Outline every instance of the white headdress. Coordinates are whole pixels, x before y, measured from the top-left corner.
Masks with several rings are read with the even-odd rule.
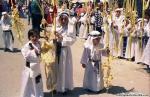
[[[3,15],[7,14],[7,12],[2,12],[2,16]]]
[[[81,13],[80,15],[82,18],[85,14],[86,13]]]
[[[121,8],[117,8],[116,7],[115,12],[118,11],[122,11],[122,9]]]
[[[65,16],[69,17],[69,12],[65,11],[63,11],[59,13],[59,17],[63,15],[65,15]]]
[[[89,48],[93,47],[93,41],[92,43],[93,39],[100,38],[102,34],[101,33],[101,32],[96,31],[92,31],[91,33],[90,31],[88,38],[85,43],[84,46],[87,48]]]
[[[138,22],[142,22],[143,18],[140,18],[136,21]],[[144,19],[144,22],[147,22],[147,19]]]

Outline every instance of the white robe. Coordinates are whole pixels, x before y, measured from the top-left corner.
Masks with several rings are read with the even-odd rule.
[[[68,90],[72,90],[73,88],[73,70],[72,55],[70,46],[75,42],[76,38],[76,33],[74,32],[75,30],[74,31],[74,26],[73,24],[75,23],[69,22],[68,27],[64,29],[64,28],[61,27],[56,29],[58,33],[59,33],[63,36],[63,40],[61,41],[62,45],[60,57],[59,64],[55,64],[57,65],[56,69],[57,67],[57,78],[56,91],[59,92],[64,92]]]
[[[104,44],[104,49],[108,45],[106,44],[107,42],[106,41],[108,37],[108,41],[109,41],[109,49],[110,49],[110,55],[115,55],[115,52],[117,52],[115,51],[115,45],[114,45],[115,44],[115,39],[112,32],[112,34],[111,23],[112,23],[112,19],[111,18],[110,15],[107,16],[107,22],[108,22],[108,32],[105,32],[105,30],[104,31],[105,33],[103,44]],[[107,29],[106,29],[107,27],[103,29],[106,29],[106,31],[107,31]],[[107,34],[109,35],[107,36]],[[106,33],[108,33],[106,34]],[[105,26],[104,26],[105,27]]]
[[[118,55],[118,42],[119,44],[118,33],[117,35],[118,31],[116,29],[110,28],[111,29],[110,36],[110,41],[111,39],[110,46],[111,48],[110,53],[112,56],[117,57]]]
[[[108,46],[110,34],[109,36],[110,29],[109,31],[108,17],[104,17],[103,19],[103,23],[102,30],[103,30],[105,34],[104,35],[103,41],[104,45],[104,49],[105,48]]]
[[[142,29],[141,29],[141,22],[138,22],[138,24],[137,24],[135,29],[136,29],[136,32],[134,32],[136,37],[134,37],[134,39],[133,39],[133,45],[134,45],[134,48],[133,47],[131,53],[132,53],[132,57],[135,57],[135,61],[137,63],[140,62],[142,56],[142,54],[145,47],[144,45],[141,46],[140,42],[141,42],[141,39],[142,37],[141,36]],[[147,24],[146,22],[144,22],[144,29]],[[143,37],[146,31],[145,31],[142,34]],[[140,36],[141,38],[139,38]]]
[[[122,46],[123,45],[119,45],[120,40],[119,42],[121,30],[123,24],[124,16],[122,15],[118,17],[117,18],[114,14],[112,20],[114,26],[117,26],[119,28],[117,29],[114,28],[113,42],[113,48],[112,55],[116,57],[121,56],[121,53],[119,52],[122,52],[122,48],[121,50]],[[112,28],[111,30],[113,30]]]
[[[142,56],[141,61],[142,62],[150,66],[150,20],[144,29],[146,31],[149,38],[148,42],[145,48]]]
[[[141,36],[141,34],[142,30],[140,26],[141,26],[140,23],[138,23],[136,29],[136,36],[137,38],[135,40],[135,52],[134,57],[135,55],[135,61],[136,63],[140,62],[143,51],[143,48],[145,47],[140,46],[141,39],[139,37],[143,38]],[[143,35],[142,34],[142,36],[143,36]]]
[[[2,31],[3,29],[3,35],[2,35],[4,40],[4,44],[5,48],[7,48],[11,50],[12,52],[13,50],[13,34],[11,30],[12,29],[11,26],[12,26],[11,19],[9,16],[5,19],[4,16],[2,16],[0,22],[1,20]]]
[[[91,48],[85,47],[83,52],[81,60],[81,64],[85,64],[86,65],[85,70],[83,83],[83,87],[86,89],[88,89],[92,91],[97,92],[103,89],[104,87],[103,74],[101,62],[101,53],[102,53],[99,49],[98,51],[92,47]],[[98,64],[95,62],[90,61],[93,60],[98,60]]]
[[[125,58],[130,59],[134,57],[135,57],[135,62],[138,62],[140,59],[142,51],[142,47],[141,49],[139,43],[140,41],[141,40],[137,38],[141,36],[140,35],[141,29],[140,31],[138,23],[135,27],[134,32],[130,32],[128,36],[127,45],[126,49]]]
[[[125,56],[126,59],[130,59],[134,57],[135,57],[135,52],[136,54],[135,50],[136,42],[136,36],[134,32],[129,34],[131,34],[131,37],[130,35],[128,36],[126,49]]]
[[[79,37],[83,39],[86,39],[88,35],[88,30],[87,26],[88,28],[87,23],[87,15],[86,14],[82,17],[81,17],[79,21],[81,22],[81,25],[79,31]]]
[[[24,66],[24,68],[22,76],[22,80],[21,93],[21,97],[42,97],[44,96],[43,93],[42,78],[41,77],[40,62],[39,58],[36,54],[34,50],[30,50],[29,42],[30,44],[31,42],[29,41],[28,43],[24,45],[24,46],[21,50],[22,54],[24,58],[27,62],[31,62],[28,64],[30,64],[30,68],[26,66]],[[39,53],[40,55],[40,45],[38,44],[34,45],[36,44],[32,44],[32,45]],[[40,78],[37,80],[38,75]]]
[[[95,17],[93,16],[92,15],[89,19],[89,23],[92,23],[90,24],[89,25],[89,32],[93,31],[94,27],[93,26],[95,21]]]
[[[122,57],[123,57],[123,44],[121,43],[124,43],[120,41],[122,41],[121,36],[123,23],[124,17],[122,14],[120,17],[115,17],[115,21],[114,19],[115,24],[118,28],[117,33],[118,31],[117,36],[118,40],[117,38],[118,41],[118,49],[117,56]]]
[[[148,42],[142,56],[141,61],[141,62],[146,64],[150,66],[150,37],[148,41]]]
[[[125,57],[128,56],[129,53],[129,49],[126,49],[130,47],[129,45],[130,45],[128,42],[129,42],[129,33],[130,33],[129,30],[131,28],[131,24],[129,24],[125,26],[125,23],[123,29],[122,30],[124,31],[122,32],[122,38],[119,39],[119,46],[118,49],[120,50],[118,51],[118,56],[120,56],[120,57]],[[125,49],[123,47],[124,42],[126,42],[126,46]],[[127,41],[125,41],[123,40],[124,37],[127,37]],[[124,50],[126,51],[124,52]],[[124,56],[125,53],[125,56]],[[129,56],[130,56],[130,55]]]

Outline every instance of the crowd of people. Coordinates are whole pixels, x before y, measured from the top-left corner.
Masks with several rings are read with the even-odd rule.
[[[45,1],[37,0],[33,0],[29,2],[28,9],[28,24],[30,24],[30,17],[32,21],[32,29],[28,33],[28,37],[29,41],[25,44],[21,50],[23,56],[27,64],[24,66],[21,93],[21,97],[43,97],[42,77],[40,67],[41,43],[40,41],[42,30],[44,30],[44,34],[47,42],[53,41],[52,42],[56,48],[56,51],[54,52],[55,60],[55,69],[54,73],[56,77],[56,87],[51,91],[60,93],[65,94],[69,91],[73,90],[73,65],[72,60],[71,45],[73,45],[77,39],[85,40],[84,49],[81,60],[82,67],[85,68],[85,72],[83,84],[83,88],[97,93],[98,92],[104,89],[103,71],[102,70],[101,63],[103,52],[105,52],[105,55],[109,54],[109,55],[120,59],[124,59],[129,61],[133,61],[138,64],[143,64],[150,68],[150,38],[150,11],[149,6],[142,12],[144,13],[142,18],[135,12],[133,10],[128,12],[125,8],[122,8],[116,4],[111,8],[113,5],[109,4],[109,2],[101,0],[96,3],[90,0],[89,2],[85,3],[80,3],[78,2],[70,4],[68,1],[62,2],[58,5],[52,5]],[[5,51],[13,51],[12,44],[13,40],[13,36],[11,28],[11,19],[7,13],[8,12],[3,12],[2,15],[1,22],[5,47]],[[48,34],[54,32],[55,38],[50,41]],[[49,33],[46,29],[51,26],[53,26],[51,31]]]

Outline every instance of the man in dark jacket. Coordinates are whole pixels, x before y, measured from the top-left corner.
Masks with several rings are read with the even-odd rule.
[[[33,29],[37,29],[39,33],[38,33],[40,36],[40,26],[42,18],[42,11],[41,13],[42,8],[41,10],[40,0],[33,0],[31,4],[31,13],[32,23],[32,27]]]

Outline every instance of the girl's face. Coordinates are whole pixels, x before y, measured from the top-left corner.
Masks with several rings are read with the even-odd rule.
[[[68,23],[68,17],[64,15],[63,14],[60,18],[60,24],[63,25],[67,25]]]
[[[37,43],[39,38],[38,35],[32,35],[34,36],[30,36],[30,41],[31,39],[32,43]]]
[[[96,46],[99,44],[100,40],[99,36],[98,38],[93,39],[93,45]]]

